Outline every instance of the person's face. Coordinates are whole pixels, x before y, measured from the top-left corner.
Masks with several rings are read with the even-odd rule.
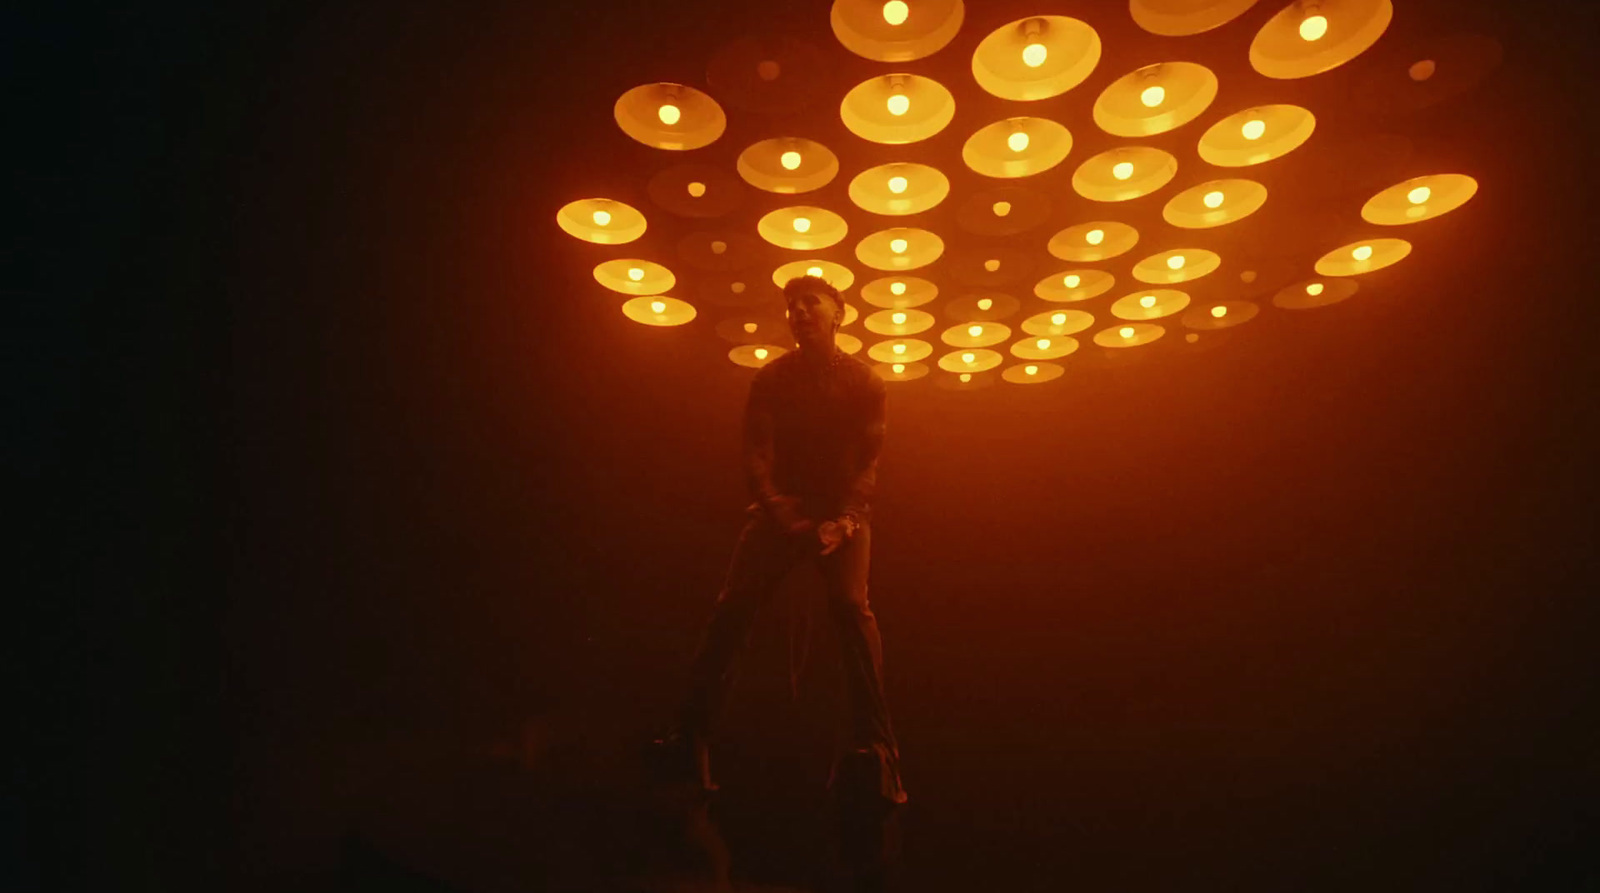
[[[803,346],[825,346],[833,337],[838,309],[831,295],[808,289],[801,292],[789,302],[789,324],[796,341]]]

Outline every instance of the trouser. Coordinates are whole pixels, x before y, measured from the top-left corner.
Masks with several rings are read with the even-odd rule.
[[[723,588],[718,595],[700,648],[691,666],[690,692],[680,717],[681,727],[692,733],[708,737],[731,687],[738,655],[746,644],[757,609],[768,603],[788,573],[801,561],[815,561],[822,576],[828,613],[838,633],[849,700],[853,747],[875,751],[880,767],[880,793],[893,802],[905,801],[899,770],[899,754],[885,702],[883,690],[881,637],[867,596],[871,527],[864,524],[833,553],[822,557],[815,532],[794,536],[782,533],[764,513],[749,520],[736,545]]]

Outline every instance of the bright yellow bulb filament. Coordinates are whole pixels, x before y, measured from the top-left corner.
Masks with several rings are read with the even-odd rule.
[[[812,266],[807,268],[806,275],[821,278],[823,275],[823,271],[821,267],[817,266]]]
[[[804,233],[808,232],[811,226],[811,221],[805,217],[797,217],[791,222],[795,232]]]
[[[894,176],[889,179],[887,184],[888,188],[892,193],[897,194],[904,193],[907,189],[909,184],[907,178],[903,176]]]
[[[1039,368],[1035,365],[1030,364],[1024,367],[1024,371],[1026,375],[1033,376],[1037,374]]]
[[[1139,302],[1141,306],[1147,309],[1154,307],[1157,301],[1156,297],[1153,295],[1146,295],[1141,297]]]
[[[1419,186],[1408,193],[1408,200],[1413,204],[1419,205],[1428,201],[1431,196],[1431,188],[1427,186]]]
[[[907,315],[903,312],[896,312],[891,315],[892,322],[896,325],[903,325],[907,320]]]
[[[991,309],[993,305],[992,299],[986,297],[978,300],[977,303],[978,308],[983,311],[987,311]]]
[[[904,354],[907,349],[906,345],[902,343],[895,343],[891,349],[894,354]]]
[[[1025,131],[1013,131],[1007,138],[1007,144],[1011,151],[1019,153],[1027,149],[1030,143],[1030,137]]]
[[[802,159],[800,153],[796,151],[785,151],[780,156],[780,164],[786,169],[791,171],[796,169],[801,165]]]
[[[1324,285],[1321,283],[1312,283],[1307,285],[1305,290],[1308,295],[1313,296],[1317,296],[1323,293],[1324,289]]]
[[[644,277],[644,270],[637,267],[633,267],[626,272],[629,279],[635,282],[641,281]]]
[[[890,25],[897,26],[904,23],[907,19],[909,11],[908,5],[902,0],[889,0],[883,5],[882,13],[885,20]]]
[[[1319,15],[1311,15],[1302,20],[1299,27],[1299,34],[1305,41],[1316,41],[1325,35],[1328,29],[1328,22],[1325,16]]]
[[[1012,207],[1009,202],[1002,201],[993,203],[992,210],[995,215],[1001,217],[1007,216],[1010,212]]]
[[[898,375],[903,373],[905,369],[904,364],[899,363],[895,363],[892,367],[894,373]]]
[[[1022,56],[1023,61],[1028,67],[1037,68],[1045,62],[1048,56],[1047,47],[1039,43],[1033,43],[1028,45],[1023,49]]]
[[[1087,243],[1091,245],[1097,245],[1101,244],[1105,236],[1104,230],[1099,229],[1095,229],[1088,232],[1085,237]]]
[[[899,116],[906,114],[909,109],[910,103],[909,97],[902,93],[897,93],[888,97],[886,103],[887,109],[892,115]]]
[[[687,184],[687,190],[690,196],[698,198],[704,195],[706,191],[706,185],[701,182],[695,181]]]
[[[969,336],[974,337],[981,336],[983,329],[981,325],[972,325],[967,329]]]
[[[1112,171],[1114,178],[1121,180],[1127,180],[1133,175],[1133,165],[1129,162],[1119,162],[1113,166]]]
[[[1052,343],[1050,339],[1046,338],[1041,338],[1036,341],[1037,348],[1040,350],[1048,350]]]
[[[1067,274],[1062,281],[1066,288],[1077,288],[1081,282],[1081,277],[1077,274]]]
[[[1131,327],[1122,327],[1119,333],[1122,338],[1126,339],[1130,339],[1135,335],[1135,330]]]
[[[989,259],[984,262],[984,269],[990,272],[996,271],[1000,268],[1001,264],[998,259]]]
[[[653,301],[650,305],[652,311],[657,314],[663,314],[666,308],[665,303],[661,301]]]
[[[897,281],[892,283],[891,283],[889,288],[892,294],[898,296],[903,295],[907,288],[905,283]]]
[[[1354,249],[1352,253],[1353,258],[1358,261],[1364,261],[1369,259],[1373,253],[1373,248],[1369,245],[1363,245]]]
[[[743,324],[743,328],[746,333],[753,333],[758,329],[758,324],[753,322],[748,322]]]
[[[1065,313],[1061,312],[1056,312],[1051,318],[1053,325],[1063,325],[1066,321]]]
[[[975,362],[976,356],[973,352],[967,352],[962,354],[962,359],[964,363],[971,364]]]
[[[1211,315],[1215,318],[1221,318],[1227,315],[1227,307],[1222,305],[1218,305],[1211,308]]]
[[[669,126],[674,125],[681,119],[681,111],[677,106],[670,104],[663,104],[658,109],[658,118],[664,124]]]
[[[592,219],[595,225],[602,227],[608,225],[612,218],[609,212],[602,210],[595,210],[592,215]]]
[[[1252,119],[1244,124],[1241,130],[1243,137],[1247,140],[1253,141],[1259,139],[1265,132],[1266,126],[1264,121],[1257,119]]]
[[[1224,194],[1220,191],[1213,191],[1204,195],[1203,202],[1206,207],[1213,209],[1220,207],[1224,200]]]
[[[1170,270],[1176,271],[1182,269],[1186,263],[1186,258],[1181,255],[1175,255],[1167,259],[1166,264]]]
[[[962,373],[959,377],[961,382],[965,383],[970,382],[971,378],[971,373]]]
[[[902,238],[891,239],[889,246],[892,253],[899,254],[903,254],[908,248],[908,241]]]
[[[759,347],[754,350],[754,354],[757,359],[765,359],[768,355],[768,351],[764,348]]]
[[[1157,85],[1146,88],[1141,94],[1141,102],[1147,107],[1154,108],[1162,104],[1165,98],[1165,89],[1161,86]]]

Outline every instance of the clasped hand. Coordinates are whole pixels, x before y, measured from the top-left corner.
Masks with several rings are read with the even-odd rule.
[[[779,496],[768,501],[768,508],[777,526],[788,534],[798,536],[806,534],[814,530],[821,546],[820,555],[827,555],[837,550],[851,536],[847,526],[836,520],[829,520],[818,524],[798,513],[799,499],[789,496]]]

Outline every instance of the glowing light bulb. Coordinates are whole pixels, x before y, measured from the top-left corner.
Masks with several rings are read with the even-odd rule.
[[[907,348],[904,343],[897,343],[893,345],[891,349],[894,354],[902,355],[906,352]]]
[[[900,363],[895,363],[892,367],[893,372],[897,375],[903,374],[905,368],[904,364]]]
[[[1007,216],[1013,208],[1009,202],[1001,201],[993,204],[992,210],[995,215],[1001,217]]]
[[[730,288],[731,291],[736,294],[740,294],[744,292],[746,288],[745,282],[738,281],[731,283]]]
[[[904,325],[907,319],[907,315],[903,312],[894,312],[891,317],[893,324],[898,325]]]
[[[1087,243],[1091,245],[1100,245],[1104,239],[1105,235],[1104,231],[1100,229],[1095,229],[1088,232],[1085,237]]]
[[[1127,339],[1131,339],[1135,333],[1135,329],[1130,326],[1125,326],[1120,329],[1119,333],[1122,338]]]
[[[984,270],[991,272],[997,271],[1001,265],[999,259],[989,259],[984,262]]]
[[[1204,195],[1203,202],[1206,207],[1213,209],[1220,207],[1224,200],[1224,194],[1220,191],[1213,191]]]
[[[1363,245],[1356,248],[1352,251],[1353,258],[1358,261],[1364,261],[1369,259],[1373,253],[1373,248],[1369,245]]]
[[[641,281],[644,277],[644,270],[637,267],[633,267],[626,272],[629,279],[635,282]]]
[[[1312,283],[1307,285],[1305,290],[1308,295],[1313,296],[1317,296],[1323,293],[1325,286],[1321,283]]]
[[[811,266],[806,269],[806,275],[821,278],[823,275],[823,269],[819,266]]]
[[[721,255],[727,251],[727,243],[720,240],[715,240],[710,243],[710,249],[714,254]]]
[[[906,239],[901,238],[891,239],[889,246],[892,253],[899,254],[903,254],[908,248],[908,243]]]
[[[1428,201],[1431,196],[1431,188],[1427,186],[1419,186],[1408,193],[1407,198],[1413,204],[1419,205]]]
[[[1027,149],[1030,143],[1030,137],[1026,132],[1018,130],[1011,133],[1007,138],[1007,144],[1011,151],[1019,153]]]
[[[908,4],[901,0],[889,0],[883,5],[882,13],[885,20],[890,25],[897,26],[904,23],[907,19],[909,12]]]
[[[1066,316],[1064,312],[1058,312],[1052,315],[1051,320],[1054,325],[1064,325],[1066,321]]]
[[[681,119],[681,112],[679,108],[672,104],[663,104],[658,109],[658,118],[664,124],[669,126],[674,125]]]
[[[906,291],[907,287],[904,282],[897,281],[891,283],[889,287],[891,294],[898,296],[903,295]]]
[[[903,176],[894,176],[888,179],[888,188],[892,193],[899,194],[904,193],[907,189],[909,184],[907,178]]]
[[[1222,305],[1218,305],[1211,308],[1210,313],[1215,318],[1221,318],[1226,316],[1227,312],[1227,307]]]
[[[663,314],[666,308],[666,304],[661,301],[652,301],[650,305],[652,311],[657,314]]]
[[[971,373],[962,373],[959,377],[960,381],[964,383],[970,382],[971,378]]]
[[[792,222],[793,229],[799,233],[807,233],[811,227],[811,222],[809,218],[805,217],[795,217]]]
[[[1127,180],[1132,176],[1133,170],[1133,165],[1129,162],[1119,162],[1113,166],[1112,171],[1114,178],[1121,180]]]
[[[962,361],[969,365],[975,362],[976,356],[973,352],[967,352],[962,354]]]
[[[1328,23],[1327,18],[1319,14],[1309,16],[1302,20],[1299,26],[1299,35],[1306,41],[1316,41],[1325,35],[1328,29]]]
[[[1247,140],[1253,141],[1258,139],[1264,134],[1266,127],[1265,122],[1259,119],[1252,119],[1244,124],[1241,129],[1242,136]]]
[[[1145,295],[1140,298],[1139,302],[1141,306],[1147,309],[1154,307],[1157,302],[1155,295]]]
[[[1067,274],[1063,279],[1063,284],[1070,289],[1075,289],[1081,284],[1081,277],[1077,274]]]
[[[887,98],[886,105],[887,109],[892,115],[899,116],[906,114],[909,109],[910,103],[909,97],[902,93],[895,93]]]
[[[977,337],[981,335],[983,331],[983,327],[980,325],[972,325],[967,329],[969,336],[973,337]]]
[[[595,210],[592,215],[592,219],[595,225],[603,227],[609,224],[613,216],[609,212],[602,210]]]
[[[1022,58],[1027,67],[1037,68],[1045,62],[1048,56],[1048,48],[1041,43],[1032,43],[1023,48]]]
[[[753,322],[748,322],[743,324],[743,328],[746,333],[753,333],[758,329],[758,324]]]
[[[1024,367],[1024,371],[1026,375],[1033,376],[1037,374],[1038,368],[1036,365],[1030,364]]]
[[[687,184],[687,189],[689,196],[697,198],[703,196],[706,192],[706,185],[701,182],[695,181]]]
[[[1161,86],[1157,85],[1146,88],[1141,94],[1140,98],[1142,103],[1147,107],[1154,108],[1162,104],[1165,98],[1165,89]]]
[[[801,165],[802,159],[799,151],[784,151],[780,156],[780,163],[782,167],[788,170],[795,170]]]
[[[993,300],[986,297],[978,299],[977,304],[978,308],[983,311],[987,311],[991,309],[993,305]]]
[[[1167,259],[1166,264],[1170,270],[1176,271],[1182,269],[1186,263],[1186,258],[1181,255],[1175,255]]]
[[[1048,350],[1052,343],[1050,339],[1046,338],[1041,338],[1036,341],[1037,348],[1040,350]]]
[[[754,350],[754,354],[757,359],[764,360],[768,355],[767,349],[759,347]]]

